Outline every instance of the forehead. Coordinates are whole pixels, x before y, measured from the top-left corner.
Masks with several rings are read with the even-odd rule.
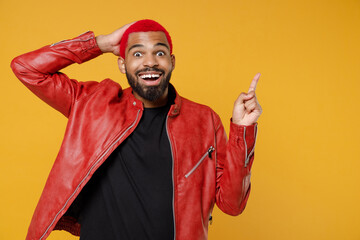
[[[158,43],[163,43],[169,46],[165,33],[164,33],[160,31],[150,31],[148,32],[134,32],[129,34],[128,39],[127,48],[128,48],[136,44],[140,44],[145,46],[148,45],[154,45]]]

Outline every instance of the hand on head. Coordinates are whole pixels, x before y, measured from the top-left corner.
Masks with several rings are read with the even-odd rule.
[[[102,52],[104,53],[108,53],[110,52],[117,56],[120,56],[120,50],[119,46],[123,35],[128,28],[136,22],[132,22],[132,23],[127,24],[118,29],[111,33],[106,35],[100,35],[96,37],[97,44]]]
[[[125,25],[122,27],[107,35],[100,35],[96,37],[97,43],[102,52],[107,53],[105,52],[110,52],[125,59],[125,50],[127,46],[127,42],[129,34],[133,32],[140,32],[159,31],[164,32],[166,36],[170,49],[171,54],[172,52],[172,43],[170,35],[164,27],[155,21],[148,19],[145,19],[137,21]]]

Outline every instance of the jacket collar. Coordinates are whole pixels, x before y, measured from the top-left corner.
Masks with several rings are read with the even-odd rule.
[[[181,97],[177,92],[172,84],[169,84],[169,90],[168,92],[169,100],[173,102],[170,108],[168,116],[172,117],[177,116],[180,112],[182,101]],[[129,102],[134,108],[143,110],[144,109],[143,104],[141,101],[136,98],[135,97],[132,93],[132,88],[130,87],[123,90],[123,96],[128,99]]]

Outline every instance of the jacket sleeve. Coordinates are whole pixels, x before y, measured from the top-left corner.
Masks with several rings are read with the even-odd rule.
[[[245,208],[250,192],[250,181],[251,169],[254,158],[254,152],[257,130],[257,123],[250,126],[245,126],[237,125],[231,122],[230,127],[229,140],[227,141],[226,133],[219,117],[215,116],[218,121],[216,131],[216,154],[217,158],[216,171],[216,205],[225,213],[232,215],[239,215]]]
[[[82,83],[68,77],[64,74],[57,71],[65,67],[74,63],[82,63],[98,56],[103,53],[98,47],[93,32],[87,32],[71,40],[65,40],[19,56],[13,59],[11,63],[11,68],[19,80],[29,89],[40,98],[48,104],[59,111],[64,115],[68,117],[75,100],[98,84],[97,82],[84,82]]]

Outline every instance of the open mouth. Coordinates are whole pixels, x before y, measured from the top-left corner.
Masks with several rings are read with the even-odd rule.
[[[161,79],[162,73],[158,72],[142,72],[138,74],[138,77],[142,79],[145,85],[152,86],[158,85],[159,84]]]
[[[149,81],[155,81],[160,78],[160,76],[163,74],[159,73],[140,73],[139,76],[141,79]]]

